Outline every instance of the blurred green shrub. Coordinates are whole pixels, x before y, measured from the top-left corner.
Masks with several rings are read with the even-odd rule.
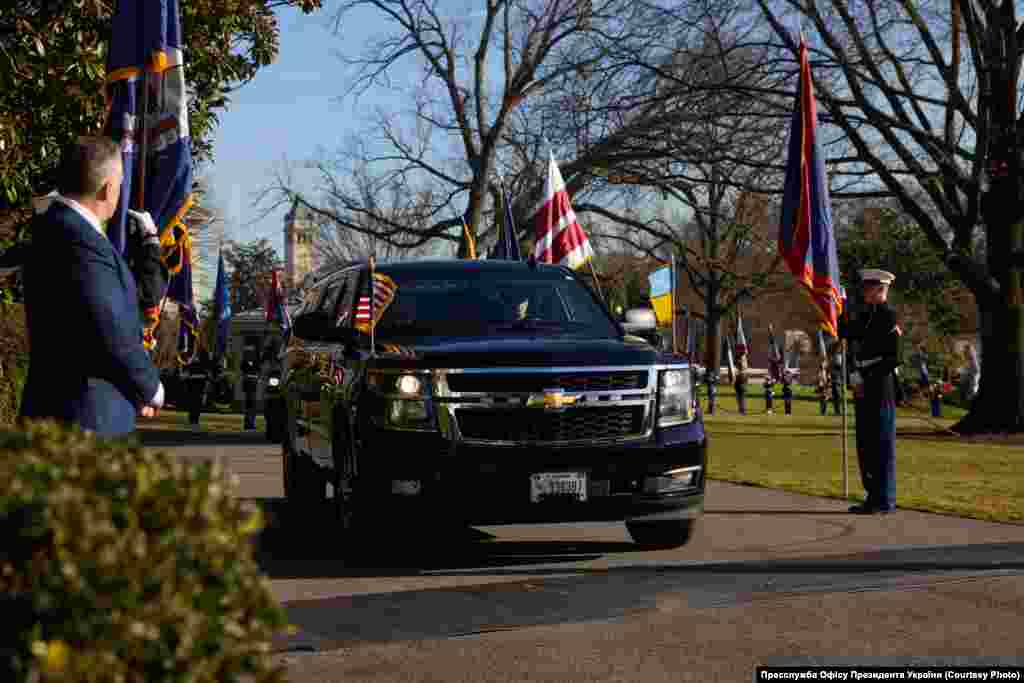
[[[251,538],[263,525],[259,509],[245,505],[234,494],[235,485],[216,463],[189,463],[123,443],[100,440],[80,431],[45,422],[29,424],[25,431],[0,430],[0,616],[14,635],[0,651],[0,681],[122,681],[126,683],[258,681],[284,681],[282,670],[274,667],[270,654],[272,634],[286,627],[285,618],[254,561]]]
[[[27,375],[29,346],[23,305],[0,301],[0,426],[13,424],[17,415],[21,391]]]

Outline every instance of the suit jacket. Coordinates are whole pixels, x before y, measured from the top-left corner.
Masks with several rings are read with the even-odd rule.
[[[20,411],[24,418],[54,418],[106,436],[117,436],[134,432],[137,408],[153,399],[160,385],[159,373],[141,344],[141,319],[135,282],[129,268],[112,244],[75,210],[55,201],[46,212],[35,217],[32,229],[32,243],[24,267],[25,302],[30,346],[30,365]]]

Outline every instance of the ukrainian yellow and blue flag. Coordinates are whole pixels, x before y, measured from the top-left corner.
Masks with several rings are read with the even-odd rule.
[[[659,325],[666,325],[671,324],[672,316],[672,289],[673,283],[672,268],[669,264],[651,273],[648,277],[650,286],[650,300],[655,311],[656,318]]]
[[[817,115],[806,42],[801,34],[799,50],[800,72],[796,103],[792,116],[778,246],[780,254],[797,280],[810,295],[822,327],[834,337],[838,337],[837,322],[843,307],[843,297],[823,154],[817,134]]]

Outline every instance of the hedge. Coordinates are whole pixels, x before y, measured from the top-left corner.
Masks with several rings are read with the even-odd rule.
[[[23,305],[0,302],[0,427],[13,424],[17,414],[21,391],[27,374],[29,346]]]
[[[184,461],[46,422],[30,423],[24,431],[0,430],[0,615],[16,637],[0,653],[0,680],[22,682],[41,680],[149,682],[282,681],[285,675],[271,660],[271,638],[286,625],[283,609],[275,601],[253,558],[252,537],[262,526],[261,512],[236,498],[236,485],[217,464]]]

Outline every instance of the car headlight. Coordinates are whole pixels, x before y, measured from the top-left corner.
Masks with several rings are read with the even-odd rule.
[[[396,388],[400,394],[413,396],[421,394],[423,382],[414,375],[400,375],[396,382]]]
[[[272,377],[268,379],[268,384],[270,387],[274,387],[279,386],[280,382],[279,378],[273,377]]]
[[[658,417],[658,426],[663,427],[686,423],[693,419],[693,412],[691,374],[689,369],[661,371],[659,378]]]
[[[368,374],[368,384],[371,389],[381,394],[388,395],[397,395],[403,397],[410,397],[427,396],[429,387],[428,376],[419,374],[386,372],[372,369]]]

